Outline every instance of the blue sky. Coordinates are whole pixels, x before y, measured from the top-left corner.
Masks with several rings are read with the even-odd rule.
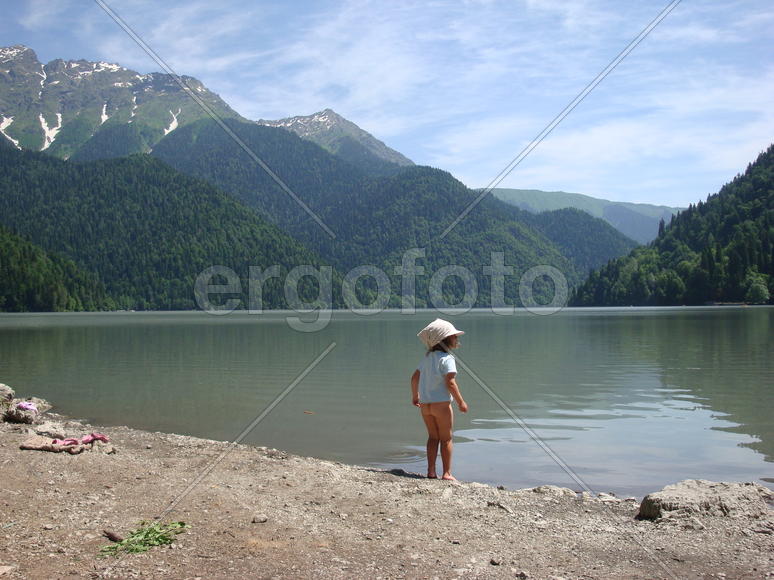
[[[566,0],[384,2],[356,1],[280,2],[107,0],[109,5],[178,73],[197,77],[245,117],[273,119],[332,108],[418,163],[444,168],[471,187],[486,186],[669,2]],[[630,54],[500,186],[578,192],[609,199],[681,206],[704,198],[732,178],[774,140],[774,5],[770,0],[684,1]],[[0,45],[24,44],[34,49],[43,63],[58,58],[112,61],[143,73],[160,69],[95,3],[81,0],[30,0],[4,3],[0,32]]]

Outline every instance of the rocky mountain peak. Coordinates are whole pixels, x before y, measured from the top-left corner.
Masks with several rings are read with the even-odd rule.
[[[169,74],[157,73],[141,74],[115,63],[99,61],[56,59],[43,66],[33,50],[21,45],[0,48],[0,137],[21,149],[45,150],[55,156],[68,158],[76,154],[95,136],[102,134],[102,145],[91,147],[90,158],[105,152],[105,143],[119,146],[112,155],[148,151],[160,138],[184,124],[200,119],[206,114]],[[225,117],[239,117],[229,106],[197,80],[183,76],[184,82],[215,110]]]
[[[0,47],[0,64],[6,63],[10,61],[27,60],[29,59],[37,61],[37,56],[33,50],[23,45],[15,45],[8,47]]]
[[[276,120],[258,120],[259,124],[286,129],[295,133],[300,137],[314,142],[333,153],[357,165],[376,163],[377,164],[386,163],[401,166],[413,165],[412,161],[389,147],[369,133],[329,108],[306,116],[297,116]]]

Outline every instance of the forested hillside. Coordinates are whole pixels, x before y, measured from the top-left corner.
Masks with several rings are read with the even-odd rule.
[[[710,302],[731,302],[768,303],[774,292],[774,146],[770,146],[743,174],[726,185],[716,194],[682,212],[661,228],[658,238],[649,246],[636,249],[626,257],[614,260],[591,276],[575,293],[572,302],[577,305],[695,305]]]
[[[647,244],[657,237],[659,219],[669,221],[679,208],[639,203],[619,202],[596,198],[581,194],[565,192],[500,188],[494,188],[492,194],[502,200],[533,213],[541,213],[560,209],[571,208],[579,209],[595,217],[601,218],[626,236],[642,244]]]
[[[109,306],[104,287],[95,275],[84,271],[73,262],[55,255],[50,255],[38,246],[12,233],[0,225],[0,311],[13,312],[40,311],[57,312],[66,311],[99,310]]]
[[[286,131],[233,121],[226,121],[234,132],[285,181],[295,194],[307,204],[336,235],[332,238],[227,135],[211,121],[203,120],[179,129],[159,142],[153,153],[179,170],[207,180],[254,208],[335,265],[342,272],[363,265],[374,265],[384,270],[392,279],[394,289],[399,288],[400,280],[391,273],[404,251],[414,248],[426,248],[426,256],[416,262],[427,269],[428,275],[417,280],[417,303],[426,305],[428,281],[432,273],[445,266],[459,266],[473,273],[480,290],[480,306],[487,305],[489,280],[482,269],[491,263],[491,252],[505,253],[505,263],[515,267],[517,274],[540,263],[558,267],[572,284],[580,281],[582,269],[566,258],[549,237],[527,222],[525,212],[491,197],[487,198],[442,240],[440,235],[477,195],[446,172],[428,167],[408,167],[391,177],[372,178],[320,148]],[[451,278],[445,288],[449,303],[460,299],[463,286],[459,280]],[[517,303],[518,280],[515,276],[506,288],[506,296]]]
[[[624,235],[602,219],[593,217],[584,211],[573,208],[566,208],[537,214],[527,214],[526,219],[556,244],[567,258],[571,260],[580,272],[585,273],[602,266],[612,259],[626,254],[639,244]]]
[[[178,173],[157,159],[142,155],[115,160],[78,164],[61,161],[39,153],[19,151],[3,147],[0,151],[0,221],[47,251],[61,253],[100,277],[109,295],[111,308],[138,309],[195,309],[194,281],[199,273],[210,266],[221,265],[234,269],[246,282],[249,266],[282,265],[282,273],[299,264],[320,265],[320,259],[249,209],[205,183]],[[286,307],[281,281],[275,278],[263,286],[263,306],[267,308]],[[316,297],[312,286],[301,285],[301,296]],[[247,284],[242,292],[243,306],[247,304]]]

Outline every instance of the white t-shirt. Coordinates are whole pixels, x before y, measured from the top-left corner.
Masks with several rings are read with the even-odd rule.
[[[455,358],[449,353],[441,351],[432,351],[421,360],[417,368],[420,372],[419,383],[419,395],[420,403],[447,402],[453,399],[446,385],[445,378],[448,373],[457,373]]]

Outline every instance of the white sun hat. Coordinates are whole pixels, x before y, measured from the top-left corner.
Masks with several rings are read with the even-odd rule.
[[[465,331],[458,330],[448,321],[438,318],[421,330],[417,335],[428,348],[431,348],[446,338],[453,335],[462,335]]]

